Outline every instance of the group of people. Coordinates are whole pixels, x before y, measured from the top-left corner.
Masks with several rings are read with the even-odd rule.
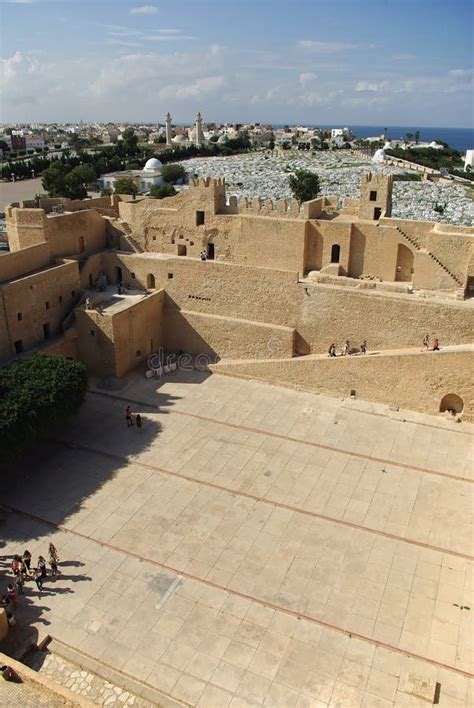
[[[347,338],[343,343],[340,355],[345,356],[350,355],[353,351],[350,346],[350,342]],[[337,352],[335,343],[331,343],[331,344],[328,350],[329,357],[337,357]],[[367,340],[363,340],[359,348],[359,353],[365,355],[367,352]]]
[[[130,404],[126,408],[125,416],[126,418],[127,427],[132,427],[134,424],[133,419],[133,415]],[[137,414],[135,417],[136,426],[139,431],[141,431],[142,427],[142,418],[140,414]]]
[[[422,351],[439,351],[440,349],[439,343],[439,339],[435,338],[432,343],[431,343],[429,334],[426,334],[422,342]]]
[[[204,251],[201,251],[200,256],[200,260],[203,261],[207,261],[207,253],[204,249]]]
[[[18,596],[23,595],[25,583],[30,579],[34,580],[40,593],[43,589],[43,582],[48,576],[47,563],[45,558],[40,554],[35,567],[32,567],[32,556],[28,549],[21,555],[15,554],[11,563],[11,571],[14,577],[12,581],[8,583],[6,590],[0,598],[0,607],[5,608],[10,624],[15,624],[14,613]],[[58,552],[53,543],[50,543],[48,550],[50,570],[50,576],[55,579],[60,573],[58,568],[59,558]]]

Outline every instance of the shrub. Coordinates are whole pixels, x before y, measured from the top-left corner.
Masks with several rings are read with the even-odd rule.
[[[49,437],[59,430],[70,417],[77,412],[84,400],[87,386],[87,374],[83,364],[58,356],[37,353],[16,361],[10,365],[0,369],[0,446],[3,461],[8,462],[16,460],[38,442]]]
[[[160,199],[176,195],[178,193],[175,189],[172,184],[167,183],[162,186],[154,185],[150,189],[149,196],[156,199]]]

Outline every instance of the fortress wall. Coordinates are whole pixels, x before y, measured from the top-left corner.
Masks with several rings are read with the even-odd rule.
[[[419,411],[433,415],[438,413],[441,399],[448,393],[455,393],[464,400],[463,418],[469,421],[474,420],[474,385],[472,377],[472,352],[444,352],[440,351],[406,355],[351,357],[319,360],[300,358],[267,362],[253,362],[233,364],[223,362],[211,368],[215,373],[224,373],[234,376],[244,376],[274,384],[288,385],[328,395],[349,397],[351,390],[355,390],[357,398]]]
[[[46,221],[45,236],[55,257],[60,257],[77,254],[81,251],[80,236],[84,239],[85,252],[90,253],[106,248],[106,221],[94,210],[85,210],[61,215],[48,217]]]
[[[30,273],[46,266],[50,263],[51,255],[49,246],[46,241],[32,246],[25,248],[20,251],[12,251],[0,256],[0,283],[20,277],[26,273]]]
[[[164,295],[164,291],[154,291],[150,296],[113,315],[113,332],[115,347],[115,360],[116,376],[120,377],[132,370],[162,346],[162,326]]]
[[[11,282],[2,286],[1,290],[3,295],[10,340],[10,352],[14,353],[13,343],[21,339],[25,350],[44,340],[43,324],[49,323],[51,337],[61,331],[62,322],[68,313],[76,292],[80,289],[78,268],[76,262],[68,262]],[[21,320],[17,319],[21,312]]]
[[[7,207],[5,210],[6,224],[9,246],[11,251],[16,251],[45,242],[44,230],[45,230],[46,217],[43,210],[34,208],[28,209],[21,209],[14,207]]]
[[[182,350],[193,355],[205,354],[213,361],[219,358],[245,358],[287,356],[293,356],[294,331],[290,328],[264,324],[252,321],[214,315],[168,307],[165,311],[164,330],[164,343],[166,348],[176,351]]]
[[[474,309],[461,302],[442,302],[405,295],[394,295],[331,285],[298,283],[296,273],[213,262],[202,262],[174,257],[168,258],[104,253],[104,266],[110,280],[114,281],[114,271],[117,264],[121,265],[125,283],[134,272],[137,285],[146,286],[148,272],[154,274],[156,288],[165,288],[168,296],[174,305],[181,309],[261,322],[295,328],[313,352],[325,352],[333,340],[339,347],[347,337],[358,346],[363,339],[368,339],[370,349],[418,346],[426,333],[439,337],[442,344],[471,342],[474,323]]]

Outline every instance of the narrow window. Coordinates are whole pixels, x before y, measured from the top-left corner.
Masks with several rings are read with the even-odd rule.
[[[90,334],[93,338],[95,336],[95,332],[94,330],[90,330]]]
[[[44,325],[43,323],[43,328],[44,338],[45,340],[50,338],[51,334],[50,333],[50,325],[49,323],[45,323]]]
[[[136,355],[137,357],[141,356],[141,351],[140,349],[136,351]]]
[[[23,351],[23,343],[21,339],[16,341],[15,340],[14,345],[16,354],[22,353]]]
[[[61,304],[63,300],[62,296],[60,295],[58,298],[59,303]]]
[[[50,305],[49,301],[46,301],[45,304],[45,309],[48,310],[50,309]]]
[[[150,289],[154,289],[155,287],[155,276],[152,274],[148,274],[147,277],[147,288]]]
[[[377,199],[377,191],[370,191],[370,201],[376,201]]]
[[[205,212],[203,211],[198,211],[200,210],[196,211],[196,224],[197,226],[204,225],[205,221]]]
[[[76,293],[75,289],[74,291],[73,289],[71,292],[71,297],[75,297]]]
[[[18,321],[22,321],[23,317],[22,318],[22,313],[20,312],[18,313],[17,314],[17,319]]]
[[[168,273],[168,279],[172,279],[173,277],[173,273]]]
[[[186,245],[178,244],[177,249],[177,255],[180,256],[186,256],[187,254],[187,249]]]

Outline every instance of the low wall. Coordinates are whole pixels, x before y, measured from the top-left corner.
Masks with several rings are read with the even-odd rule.
[[[474,421],[474,385],[472,376],[473,356],[472,351],[441,351],[407,354],[354,356],[331,359],[302,358],[230,364],[221,363],[212,367],[213,372],[248,377],[274,384],[288,385],[327,395],[348,397],[354,389],[358,398],[385,404],[391,404],[433,415],[438,413],[441,400],[448,393],[458,394],[464,401],[463,419]]]
[[[182,350],[194,355],[204,354],[212,359],[221,358],[246,358],[284,356],[293,356],[294,329],[288,327],[265,324],[249,320],[206,314],[194,311],[180,310],[175,307],[167,307],[165,311],[164,339],[165,347],[172,350]]]

